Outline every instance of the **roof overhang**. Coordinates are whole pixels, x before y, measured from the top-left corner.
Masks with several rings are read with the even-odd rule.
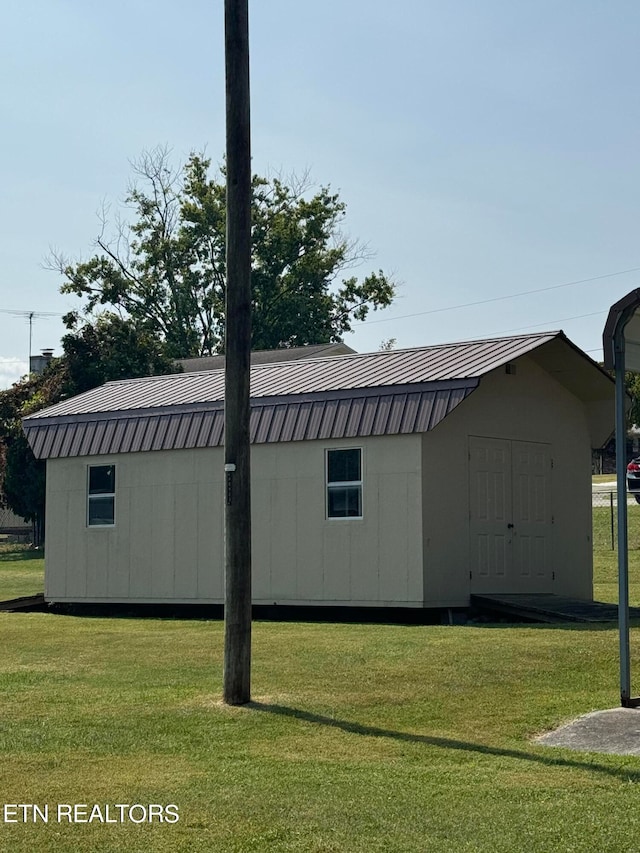
[[[551,376],[584,404],[592,447],[597,448],[603,447],[612,436],[614,429],[614,419],[615,383],[609,374],[598,364],[570,341],[564,334],[560,333],[557,337],[541,346],[530,354],[531,358]]]

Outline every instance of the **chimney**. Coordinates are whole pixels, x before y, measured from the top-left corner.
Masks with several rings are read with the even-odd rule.
[[[52,349],[42,349],[40,355],[31,356],[30,361],[30,373],[38,375],[42,374],[52,359],[54,350]]]

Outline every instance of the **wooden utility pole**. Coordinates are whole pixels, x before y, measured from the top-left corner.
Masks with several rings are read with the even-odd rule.
[[[224,446],[225,480],[225,633],[223,699],[228,705],[246,704],[250,699],[251,647],[251,540],[249,424],[250,412],[251,290],[250,280],[251,260],[251,176],[248,19],[248,0],[225,0],[226,130],[227,209],[226,259],[227,269],[225,337],[225,427]]]

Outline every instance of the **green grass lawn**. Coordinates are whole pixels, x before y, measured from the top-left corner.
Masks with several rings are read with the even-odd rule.
[[[32,595],[44,592],[44,560],[42,551],[28,546],[9,544],[0,544],[0,600],[6,600],[19,597]]]
[[[0,614],[2,707],[0,785],[5,803],[177,804],[181,818],[176,825],[34,824],[0,825],[0,849],[8,851],[57,850],[368,851],[619,851],[640,824],[640,759],[580,754],[533,745],[531,736],[585,711],[616,705],[617,647],[615,630],[506,626],[426,627],[256,623],[254,641],[253,707],[232,709],[220,706],[222,626],[215,622],[60,617],[43,614]]]
[[[592,475],[592,484],[596,484],[606,482],[615,482],[616,478],[616,473],[610,474],[604,474]]]
[[[0,613],[0,851],[238,851],[356,851],[442,851],[603,853],[637,848],[640,826],[640,759],[573,752],[538,746],[531,737],[590,710],[618,705],[618,637],[614,627],[493,625],[425,626],[254,623],[253,705],[231,709],[220,704],[223,630],[221,622],[97,618]],[[178,823],[56,823],[56,804],[177,804]],[[3,823],[2,804],[49,804],[50,822]],[[31,559],[20,550],[16,560],[0,559],[0,584]],[[600,562],[596,588],[610,590],[609,563]],[[640,551],[632,555],[634,594],[640,591]],[[632,631],[632,660],[640,661],[640,633]]]
[[[612,542],[617,549],[617,528],[614,505],[614,515],[613,538],[611,526],[611,509],[607,506],[593,508],[594,575],[594,598],[599,601],[618,602],[618,573],[617,550],[612,549]],[[640,505],[631,503],[628,507],[629,580],[629,599],[632,606],[640,606]]]

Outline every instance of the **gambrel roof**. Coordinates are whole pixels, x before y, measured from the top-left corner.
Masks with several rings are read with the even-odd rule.
[[[560,341],[598,372],[597,366],[560,332],[543,333],[414,348],[258,365],[251,368],[251,441],[261,443],[425,432],[435,427],[475,389],[484,375],[524,355]],[[36,457],[47,458],[186,448],[219,446],[223,442],[224,370],[213,370],[110,382],[23,419],[23,427]]]

